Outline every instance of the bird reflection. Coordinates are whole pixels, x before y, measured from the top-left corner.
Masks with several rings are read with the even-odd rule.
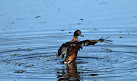
[[[59,78],[58,81],[81,81],[79,80],[80,78],[78,70],[77,72],[77,67],[76,63],[72,63],[70,64],[66,64],[66,68],[64,69],[60,69],[63,71],[59,71],[59,69],[57,73],[57,78]]]

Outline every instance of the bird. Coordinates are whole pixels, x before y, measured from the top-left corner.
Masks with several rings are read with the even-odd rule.
[[[77,58],[77,54],[80,49],[82,49],[83,46],[95,45],[97,42],[103,42],[108,40],[106,40],[101,38],[98,40],[87,40],[79,41],[78,38],[79,36],[84,37],[81,32],[80,30],[76,30],[74,33],[73,38],[71,41],[63,43],[59,49],[58,50],[58,54],[56,56],[57,58],[61,56],[59,55],[62,55],[62,59],[63,59],[65,54],[66,54],[66,58],[65,59],[64,64],[68,64],[73,63],[75,62]]]

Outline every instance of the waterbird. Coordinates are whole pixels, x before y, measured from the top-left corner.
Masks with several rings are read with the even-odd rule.
[[[81,32],[80,30],[76,30],[74,33],[73,39],[70,41],[62,44],[60,48],[58,50],[58,54],[56,55],[57,59],[61,54],[63,59],[65,54],[66,54],[66,58],[65,59],[64,64],[67,64],[74,63],[77,57],[78,50],[82,49],[83,46],[95,45],[97,42],[101,42],[108,41],[113,42],[110,40],[105,40],[108,38],[110,37],[107,37],[106,39],[100,38],[99,40],[86,40],[80,41],[78,40],[78,36],[84,37]]]

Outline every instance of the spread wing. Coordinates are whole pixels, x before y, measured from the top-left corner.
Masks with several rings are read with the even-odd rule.
[[[77,41],[73,42],[69,42],[63,43],[59,49],[58,50],[58,54],[55,56],[59,57],[61,54],[63,59],[66,52],[67,52],[68,46],[70,46],[72,44],[76,44],[77,45],[79,50],[82,49],[83,45],[84,46],[94,45],[99,42],[104,42],[109,41],[111,40],[100,39],[98,40],[88,40],[78,41],[80,42]]]
[[[102,39],[98,39],[100,40],[87,40],[79,41],[77,44],[79,48],[82,48],[84,46],[94,45],[99,42],[103,42],[108,40]]]
[[[55,56],[59,57],[61,54],[63,59],[64,57],[64,56],[67,51],[68,45],[69,45],[67,41],[65,44],[64,42],[58,50],[58,54]]]

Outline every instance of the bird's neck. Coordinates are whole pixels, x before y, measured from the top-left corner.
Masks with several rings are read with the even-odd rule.
[[[78,41],[78,36],[74,36],[72,40],[70,42]]]

